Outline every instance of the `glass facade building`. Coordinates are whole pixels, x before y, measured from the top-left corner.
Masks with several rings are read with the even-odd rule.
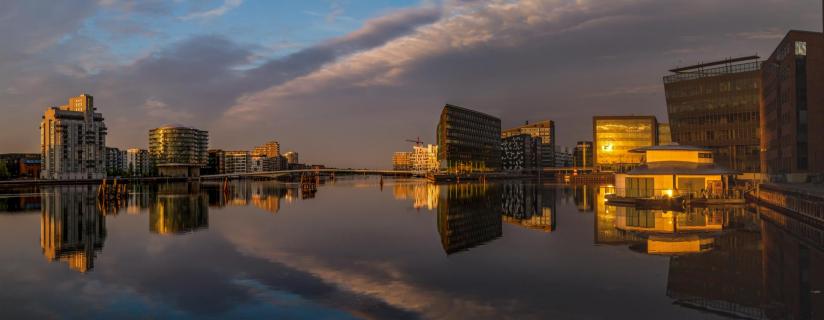
[[[658,133],[657,119],[653,116],[595,116],[593,120],[593,131],[594,142],[593,163],[598,167],[605,170],[622,170],[639,165],[642,160],[643,154],[628,152],[633,149],[657,145]]]
[[[438,148],[438,159],[441,163],[441,168],[451,172],[482,172],[499,171],[501,167],[501,128],[500,119],[483,113],[452,105],[447,104],[442,111],[436,133]]]
[[[149,150],[150,156],[154,164],[159,166],[163,165],[176,164],[204,166],[208,163],[208,132],[192,128],[180,126],[165,126],[150,130],[149,135]]]
[[[673,73],[664,77],[668,115],[670,123],[673,141],[680,144],[706,147],[711,149],[718,164],[729,168],[746,172],[760,172],[759,137],[759,114],[761,83],[761,75],[760,64],[757,56],[741,57],[669,70]]]

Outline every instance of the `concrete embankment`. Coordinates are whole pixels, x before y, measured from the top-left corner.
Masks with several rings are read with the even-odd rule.
[[[824,226],[824,186],[781,184],[768,183],[766,184],[761,184],[757,190],[752,192],[747,196],[753,201],[777,211],[794,215],[805,222],[820,226]]]

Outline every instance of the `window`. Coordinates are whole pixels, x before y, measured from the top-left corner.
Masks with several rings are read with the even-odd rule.
[[[698,156],[700,158],[707,159],[711,159],[712,157],[712,153],[701,152],[703,153],[699,153]]]

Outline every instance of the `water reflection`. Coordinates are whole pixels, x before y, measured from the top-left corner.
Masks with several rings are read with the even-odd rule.
[[[81,272],[86,272],[94,268],[94,260],[103,247],[106,236],[106,222],[97,205],[96,194],[90,186],[59,186],[44,188],[45,193],[41,199],[41,232],[40,241],[43,254],[48,261],[60,261],[68,264],[71,269]]]
[[[40,246],[46,259],[80,272],[98,270],[78,279],[37,267],[45,264],[34,240],[24,251],[35,257],[37,264],[16,263],[39,278],[60,284],[90,280],[135,292],[176,292],[192,299],[177,307],[201,312],[204,316],[249,300],[254,290],[270,290],[271,294],[296,295],[337,307],[359,301],[371,301],[357,311],[371,310],[375,304],[409,318],[456,314],[427,309],[433,303],[423,297],[445,302],[439,306],[478,305],[488,318],[538,318],[557,311],[561,316],[587,315],[591,318],[623,318],[638,308],[634,301],[644,301],[658,318],[738,317],[752,319],[815,319],[824,316],[824,229],[764,208],[702,208],[685,212],[659,211],[610,206],[603,200],[607,189],[589,186],[563,187],[517,181],[513,182],[437,185],[415,180],[388,180],[392,193],[379,193],[377,180],[360,179],[356,187],[321,188],[311,206],[294,206],[302,197],[297,184],[238,180],[225,187],[221,183],[131,185],[127,199],[102,205],[93,186],[46,187],[9,202],[13,208],[34,207],[25,197],[37,197],[40,210]],[[186,288],[189,283],[210,284],[212,292],[196,292],[197,299]],[[36,234],[37,215],[3,215],[0,219],[21,221],[30,218]],[[201,297],[220,301],[222,308],[199,307]],[[586,309],[588,296],[605,308]],[[182,241],[176,235],[192,233],[199,241]],[[136,297],[154,303],[167,297]],[[253,207],[257,210],[222,210],[238,206]],[[0,279],[11,290],[20,289],[5,278]],[[146,279],[132,279],[134,274],[146,274]],[[589,206],[596,214],[580,214]],[[13,252],[9,240],[3,253]],[[163,277],[182,277],[178,282]],[[472,286],[483,281],[485,288]],[[495,279],[482,276],[496,273]]]
[[[471,248],[502,236],[502,228],[500,186],[489,184],[452,184],[446,186],[442,186],[439,204],[437,208],[437,226],[443,249],[446,253],[450,254]]]

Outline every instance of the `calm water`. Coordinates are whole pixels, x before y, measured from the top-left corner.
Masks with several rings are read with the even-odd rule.
[[[37,190],[6,190],[0,200],[0,284],[0,318],[232,318],[339,319],[364,318],[393,319],[521,319],[538,318],[561,319],[714,319],[732,316],[755,318],[824,318],[824,231],[762,208],[706,209],[685,213],[646,211],[607,206],[598,187],[565,187],[518,182],[435,186],[416,180],[386,180],[382,188],[377,179],[350,178],[322,184],[315,194],[301,194],[296,185],[273,182],[235,182],[225,192],[219,184],[175,184],[132,187],[129,198],[119,203],[98,203],[94,186],[43,187]]]

